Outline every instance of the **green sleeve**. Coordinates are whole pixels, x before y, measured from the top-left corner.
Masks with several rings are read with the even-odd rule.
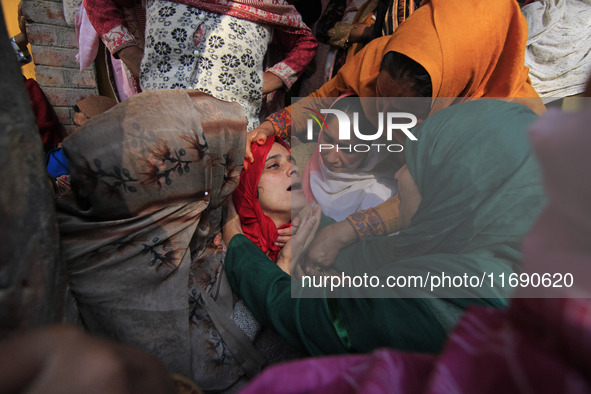
[[[254,244],[244,235],[239,234],[233,237],[229,244],[225,260],[225,266],[227,275],[232,288],[244,301],[256,318],[264,325],[271,327],[290,344],[297,348],[304,349],[312,355],[343,353],[347,352],[334,327],[326,298],[291,298],[292,278],[285,273]]]
[[[425,353],[436,353],[441,351],[447,337],[447,333],[436,314],[436,310],[441,309],[440,305],[432,303],[437,300],[414,298],[352,298],[333,299],[340,314],[342,322],[355,350],[359,352],[368,352],[385,346],[394,348],[398,350]],[[452,319],[456,321],[459,319],[460,310],[456,308],[448,308],[446,302],[440,302],[448,309],[443,309],[442,313],[449,314]]]
[[[407,351],[435,353],[441,350],[451,325],[442,324],[442,316],[457,322],[462,310],[442,300],[398,298],[369,298],[353,296],[349,298],[326,298],[326,293],[317,293],[317,298],[292,298],[292,286],[300,287],[244,235],[235,235],[230,242],[225,260],[226,270],[232,288],[241,297],[257,319],[263,324],[274,328],[277,333],[294,346],[315,355],[371,351],[377,348],[386,346]]]

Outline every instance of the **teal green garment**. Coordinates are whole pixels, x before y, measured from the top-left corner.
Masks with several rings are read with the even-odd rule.
[[[521,243],[546,201],[537,164],[529,145],[526,128],[538,117],[527,107],[519,104],[487,99],[458,104],[436,113],[423,122],[416,132],[418,141],[407,140],[405,151],[407,164],[422,196],[422,201],[409,226],[394,237],[380,237],[361,242],[339,255],[340,266],[381,276],[444,272],[450,275],[493,275],[494,287],[458,289],[449,295],[457,299],[449,301],[463,308],[469,304],[504,306],[511,290],[507,285],[507,276],[519,269],[521,258]],[[505,273],[505,288],[501,287],[499,275]]]
[[[263,325],[271,327],[290,344],[313,355],[344,353],[348,351],[339,338],[334,327],[326,298],[310,299],[299,299],[291,297],[291,277],[285,273],[252,242],[244,235],[240,234],[233,237],[229,243],[225,261],[225,268],[231,287],[242,298],[253,314]]]
[[[231,287],[242,298],[253,314],[263,325],[270,326],[291,345],[312,355],[322,355],[355,352],[367,352],[380,347],[388,346],[411,351],[435,352],[441,348],[446,334],[435,315],[422,299],[351,299],[343,310],[334,299],[320,298],[292,298],[291,293],[292,278],[286,274],[253,243],[243,235],[235,235],[229,244],[225,261],[225,268]],[[347,322],[351,326],[340,332],[339,325]],[[335,307],[339,309],[330,311]]]
[[[396,235],[372,238],[355,244],[341,251],[334,266],[351,275],[373,274],[383,279],[388,276],[437,274],[482,276],[483,273],[493,274],[494,287],[456,289],[442,298],[429,298],[433,294],[427,289],[388,289],[377,298],[362,298],[360,292],[343,293],[349,298],[327,299],[291,299],[290,278],[264,256],[246,258],[233,239],[229,246],[225,267],[232,286],[263,324],[269,324],[293,344],[305,347],[311,354],[326,354],[347,351],[367,351],[384,346],[410,351],[435,352],[442,347],[446,337],[468,305],[506,306],[509,287],[500,287],[499,275],[513,273],[519,269],[521,242],[545,203],[538,168],[529,147],[526,129],[538,117],[524,105],[495,100],[480,100],[455,105],[432,115],[413,131],[419,141],[407,141],[405,149],[407,165],[422,195],[422,201],[408,228]]]

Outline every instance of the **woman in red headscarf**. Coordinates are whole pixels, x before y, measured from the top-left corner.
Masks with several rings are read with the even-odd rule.
[[[267,140],[264,145],[253,144],[252,151],[256,159],[252,166],[246,171],[242,172],[239,185],[233,194],[233,200],[239,219],[236,223],[236,230],[243,233],[246,237],[254,243],[285,271],[289,274],[289,258],[283,258],[278,240],[280,230],[290,228],[292,213],[297,213],[307,205],[303,192],[300,172],[286,144],[278,136]]]

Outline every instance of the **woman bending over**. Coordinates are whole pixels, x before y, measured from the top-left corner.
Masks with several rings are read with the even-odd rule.
[[[251,241],[252,236],[231,219],[224,229],[224,238],[228,246],[225,267],[231,285],[262,324],[271,326],[290,343],[314,355],[350,352],[365,352],[383,346],[412,351],[435,352],[440,349],[447,335],[466,307],[472,305],[505,306],[507,295],[496,280],[519,269],[521,242],[545,201],[538,175],[537,167],[528,145],[525,129],[537,116],[524,105],[494,100],[482,100],[455,105],[432,116],[423,123],[417,133],[418,141],[407,141],[406,164],[395,175],[399,186],[401,232],[396,236],[374,237],[354,244],[338,254],[334,266],[339,275],[360,276],[364,274],[377,277],[383,285],[389,277],[433,276],[470,277],[490,275],[494,282],[481,289],[463,286],[448,292],[394,287],[362,297],[371,289],[360,289],[358,293],[332,293],[328,287],[320,288],[315,298],[292,297],[292,286],[303,292],[301,287],[266,255],[267,250],[256,247],[261,243],[273,245],[275,232],[267,232],[259,243]],[[264,171],[275,169],[275,155],[258,153],[254,163],[265,162],[265,167],[258,165],[255,178],[261,174],[259,183],[251,183],[251,196],[262,205],[270,193],[276,191],[296,202],[297,182],[275,181],[269,188]],[[318,210],[313,210],[305,219],[285,247],[290,253],[292,270],[303,262],[303,250],[313,237],[320,219]],[[283,214],[286,221],[296,203],[280,205],[277,196],[263,212],[270,218],[273,209]],[[283,159],[280,174],[286,179],[299,172]],[[278,253],[280,264],[285,270],[288,253]],[[325,276],[324,268],[318,267],[318,274]],[[243,220],[251,225],[254,218],[248,217]],[[260,152],[260,147],[254,146],[254,152]],[[246,173],[255,172],[252,166]]]

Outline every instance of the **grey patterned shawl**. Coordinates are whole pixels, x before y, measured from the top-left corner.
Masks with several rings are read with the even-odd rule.
[[[262,362],[257,354],[244,357],[250,351],[248,338],[232,323],[232,293],[224,276],[222,250],[214,239],[220,232],[221,205],[234,189],[239,179],[245,144],[245,119],[240,105],[218,100],[204,94],[175,90],[146,92],[127,100],[105,113],[90,120],[75,134],[66,140],[63,147],[71,167],[72,193],[62,196],[57,202],[62,245],[68,267],[71,288],[78,304],[83,322],[92,333],[141,347],[157,355],[172,371],[193,379],[205,390],[219,390],[227,388],[249,369],[256,371]]]

